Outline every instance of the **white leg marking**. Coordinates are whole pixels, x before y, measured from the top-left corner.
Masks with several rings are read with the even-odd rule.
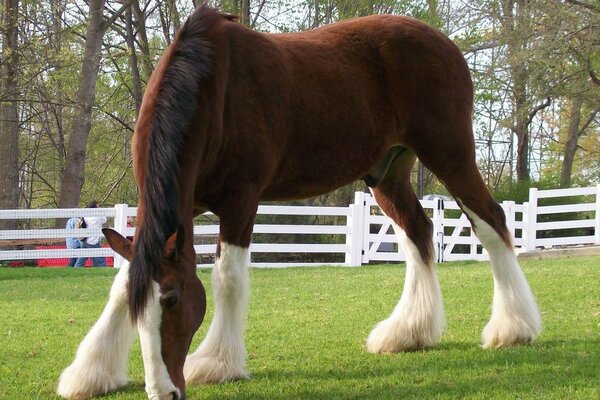
[[[419,349],[433,346],[440,338],[445,324],[445,320],[441,292],[435,271],[435,266],[433,260],[423,260],[418,249],[399,226],[393,224],[397,236],[406,256],[406,274],[403,292],[399,302],[389,317],[376,325],[367,340],[367,348],[370,353],[393,353],[401,351]]]
[[[493,306],[490,320],[482,332],[482,344],[484,348],[497,348],[533,342],[541,330],[541,317],[533,295],[512,248],[508,247],[494,229],[465,206],[465,211],[474,223],[477,236],[489,253],[492,267],[494,286]]]
[[[58,383],[57,392],[60,396],[70,399],[85,399],[112,391],[127,384],[127,364],[129,349],[135,336],[135,330],[130,320],[128,312],[126,287],[128,279],[128,272],[129,264],[125,263],[115,278],[111,290],[109,300],[100,317],[82,341],[78,349],[73,363],[62,372]]]
[[[172,383],[166,366],[162,358],[160,328],[162,317],[162,309],[159,301],[160,297],[159,283],[153,282],[153,294],[148,300],[143,317],[138,320],[138,327],[144,363],[146,391],[150,400],[170,400],[173,398],[172,394],[175,393],[177,399],[181,397],[180,390]]]
[[[249,377],[246,368],[247,351],[244,342],[244,321],[246,316],[249,296],[249,278],[248,274],[249,256],[248,248],[243,248],[222,242],[220,256],[217,260],[212,275],[215,308],[214,317],[204,340],[196,351],[187,357],[184,367],[184,375],[187,383],[223,382],[228,380],[245,379]]]

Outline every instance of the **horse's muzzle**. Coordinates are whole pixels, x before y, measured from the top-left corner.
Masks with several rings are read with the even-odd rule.
[[[185,400],[186,398],[185,392],[181,393],[181,394],[178,392],[172,392],[172,400]]]

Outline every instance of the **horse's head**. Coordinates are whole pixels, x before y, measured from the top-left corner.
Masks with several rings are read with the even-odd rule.
[[[139,329],[146,374],[146,385],[149,396],[158,395],[160,399],[173,393],[173,398],[184,398],[185,382],[183,375],[183,366],[193,336],[203,320],[206,307],[206,299],[204,287],[196,275],[196,261],[192,243],[184,244],[185,231],[181,228],[165,241],[159,269],[152,275],[143,310],[134,310],[132,315]],[[111,229],[102,229],[112,249],[131,262],[136,256],[132,242]],[[128,286],[138,285],[140,278],[130,269]],[[130,309],[132,304],[132,291],[128,289]]]

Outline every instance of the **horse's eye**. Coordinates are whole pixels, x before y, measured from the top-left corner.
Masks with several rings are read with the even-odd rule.
[[[160,302],[164,308],[169,309],[173,307],[178,303],[179,297],[179,292],[176,290],[172,290],[161,296]]]

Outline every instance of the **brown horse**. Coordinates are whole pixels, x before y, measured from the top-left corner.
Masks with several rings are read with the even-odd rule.
[[[133,139],[134,168],[140,194],[137,232],[133,244],[112,230],[104,230],[111,247],[132,263],[117,274],[105,311],[81,344],[74,361],[62,374],[57,392],[67,398],[88,398],[125,385],[128,348],[138,325],[146,374],[146,388],[149,399],[184,398],[185,383],[217,382],[248,377],[243,329],[248,301],[249,244],[259,201],[305,198],[322,194],[362,178],[370,186],[379,205],[393,223],[408,260],[404,291],[390,317],[376,325],[366,341],[367,350],[381,354],[434,346],[445,327],[442,299],[435,271],[431,224],[410,186],[410,170],[416,158],[435,173],[461,205],[491,257],[494,285],[492,317],[482,333],[484,347],[501,347],[531,342],[540,331],[541,323],[535,300],[516,260],[502,210],[490,196],[476,167],[472,129],[473,89],[467,65],[459,49],[441,33],[414,19],[396,16],[374,16],[344,21],[300,34],[261,34],[243,27],[230,16],[203,5],[188,20],[162,58],[147,87]],[[196,273],[192,217],[209,210],[220,217],[220,237],[213,277],[215,312],[208,334],[196,352],[186,357],[192,337],[203,319],[207,299]]]

